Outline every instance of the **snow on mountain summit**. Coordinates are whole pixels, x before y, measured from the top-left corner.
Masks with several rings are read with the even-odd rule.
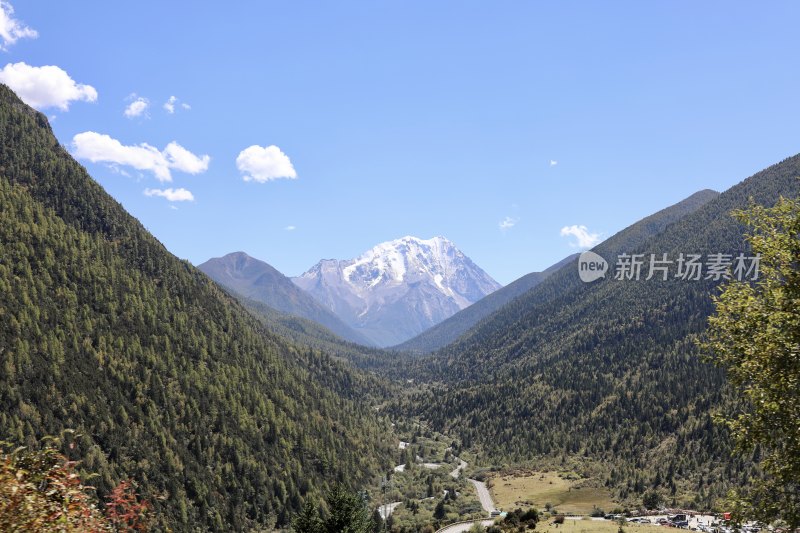
[[[453,256],[464,258],[463,254],[449,241],[441,237],[436,237],[426,240],[408,236],[399,239],[379,244],[355,259],[353,263],[344,269],[346,279],[355,284],[366,280],[372,287],[380,281],[393,281],[402,282],[407,274],[411,276],[426,273],[432,274],[441,273],[451,268]]]
[[[498,289],[500,285],[475,264],[450,241],[443,237],[427,239],[407,236],[379,244],[354,259],[346,260],[323,260],[293,281],[349,323],[379,344],[386,345],[417,334]]]

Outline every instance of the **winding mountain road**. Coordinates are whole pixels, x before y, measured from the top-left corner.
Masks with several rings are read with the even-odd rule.
[[[476,520],[458,523],[450,525],[436,531],[436,533],[462,533],[467,532],[473,527],[475,523],[480,523],[485,527],[491,526],[494,522],[494,520],[486,519],[479,519],[481,520]]]
[[[451,473],[450,471],[450,476],[455,479],[457,479],[460,475],[461,471],[465,469],[467,465],[467,462],[462,460],[458,457],[459,463],[459,464]]]
[[[485,483],[483,482],[472,479],[467,480],[474,485],[476,490],[478,497],[483,508],[488,514],[496,510],[494,505],[493,500]]]
[[[496,510],[492,497],[485,482],[480,481],[473,479],[467,479],[475,488],[479,500],[484,511],[489,515]],[[478,519],[470,521],[456,523],[439,530],[435,533],[456,533],[467,532],[476,523],[480,523],[486,527],[494,523],[494,519]],[[456,458],[460,463],[448,474],[454,479],[458,479],[462,472],[469,464],[465,461],[457,457]],[[422,463],[425,468],[437,468],[443,465],[439,463]],[[403,472],[405,469],[405,463],[394,467],[395,472]],[[400,502],[390,504],[387,515],[388,516]],[[401,449],[409,444],[401,441],[400,446]],[[422,461],[421,457],[417,456],[417,461]],[[382,509],[380,514],[384,515]]]

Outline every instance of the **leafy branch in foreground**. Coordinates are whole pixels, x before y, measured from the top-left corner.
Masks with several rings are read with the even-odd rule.
[[[753,205],[747,210],[733,212],[737,219],[752,228],[747,238],[754,252],[761,255],[759,280],[753,284],[731,280],[715,300],[716,314],[709,319],[708,339],[703,346],[713,354],[710,360],[726,370],[730,381],[740,390],[746,402],[743,412],[725,416],[724,420],[730,428],[740,452],[760,454],[762,475],[752,483],[752,489],[732,494],[731,500],[739,517],[752,517],[766,522],[780,518],[788,522],[792,530],[800,525],[800,199],[782,199],[772,208]]]
[[[0,443],[0,531],[63,532],[110,532],[147,531],[149,523],[147,513],[149,504],[139,501],[132,485],[126,481],[121,482],[110,494],[104,510],[99,506],[92,487],[84,484],[76,472],[77,462],[68,460],[49,441],[41,450],[32,450],[26,447],[18,447],[9,451],[9,443]]]

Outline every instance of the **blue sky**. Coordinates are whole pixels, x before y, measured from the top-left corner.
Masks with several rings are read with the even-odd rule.
[[[28,97],[51,118],[55,133],[99,182],[174,253],[195,263],[241,249],[293,276],[324,258],[350,258],[378,243],[406,235],[446,236],[502,284],[546,267],[575,250],[575,235],[562,235],[562,227],[585,226],[586,237],[604,237],[703,188],[726,189],[756,171],[800,151],[800,56],[796,37],[799,3],[675,2],[410,2],[135,2],[26,0],[3,3],[3,23],[0,79],[28,86]],[[163,108],[173,95],[172,113]]]

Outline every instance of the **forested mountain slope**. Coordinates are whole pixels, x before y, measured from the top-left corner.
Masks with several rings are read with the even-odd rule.
[[[249,299],[235,293],[231,294],[262,323],[266,329],[297,346],[301,346],[323,352],[330,356],[348,361],[360,368],[382,373],[395,366],[404,364],[406,354],[397,353],[344,340],[317,322],[280,312],[260,302]],[[362,375],[364,379],[375,380],[374,388],[390,392],[393,386],[390,382],[372,373]]]
[[[543,271],[530,273],[499,289],[415,337],[392,348],[396,350],[425,354],[443,347],[459,338],[462,334],[474,326],[483,319],[514,299],[539,284],[551,274],[578,257],[576,254],[567,257]]]
[[[296,348],[268,332],[259,322],[199,270],[173,256],[95,182],[55,139],[45,117],[25,105],[5,86],[0,86],[0,407],[0,440],[32,445],[40,437],[73,427],[80,435],[66,452],[82,462],[83,470],[101,474],[93,481],[102,497],[118,480],[132,476],[143,495],[152,503],[160,526],[180,530],[244,530],[286,523],[289,511],[299,509],[304,495],[338,481],[360,486],[385,469],[390,452],[385,421],[377,420],[366,396],[383,393],[375,381],[316,351]]]
[[[655,486],[680,503],[707,505],[712,497],[726,491],[726,484],[743,482],[747,468],[732,458],[726,440],[712,423],[711,412],[727,402],[724,374],[699,360],[694,340],[705,328],[716,283],[712,280],[691,281],[673,278],[677,268],[673,263],[667,282],[657,277],[646,282],[647,264],[639,281],[614,279],[614,266],[620,253],[666,254],[675,261],[681,253],[713,254],[746,251],[742,228],[730,215],[731,209],[747,207],[749,197],[759,204],[772,205],[780,195],[795,196],[799,192],[800,155],[764,170],[682,217],[664,217],[666,210],[625,230],[594,249],[610,263],[607,278],[584,284],[578,277],[577,264],[560,270],[538,286],[493,314],[456,342],[417,364],[415,378],[448,383],[434,391],[435,403],[423,395],[401,402],[400,409],[415,409],[438,429],[457,433],[465,442],[484,450],[494,461],[554,460],[562,464],[572,462],[596,468],[621,495],[640,494],[646,487]],[[663,230],[651,237],[644,229],[650,224],[661,225]]]
[[[219,258],[212,258],[197,267],[218,283],[247,299],[262,303],[278,311],[317,322],[339,336],[346,340],[366,345],[371,344],[367,339],[348,326],[331,311],[318,302],[314,298],[298,287],[287,277],[267,263],[249,256],[243,252],[235,252]]]

